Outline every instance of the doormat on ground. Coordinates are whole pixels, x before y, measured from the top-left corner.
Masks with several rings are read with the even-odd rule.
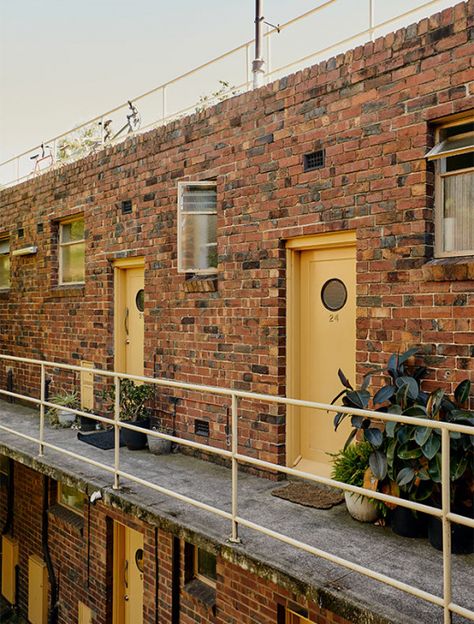
[[[79,440],[98,448],[104,450],[109,450],[114,448],[114,429],[109,430],[87,433],[78,432],[77,436]],[[120,446],[124,446],[121,434],[120,441]]]
[[[329,509],[336,505],[340,504],[344,500],[344,496],[339,491],[327,488],[314,484],[295,481],[290,483],[284,487],[272,491],[271,495],[305,506],[320,509]]]

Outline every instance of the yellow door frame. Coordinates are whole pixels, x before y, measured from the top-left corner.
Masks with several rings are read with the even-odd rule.
[[[125,297],[126,290],[125,286],[126,272],[128,269],[145,267],[145,259],[141,257],[126,258],[118,259],[113,262],[114,274],[114,370],[123,372],[125,365],[125,351],[124,347],[125,341],[125,329],[121,321],[121,316],[120,311],[125,307]]]
[[[340,231],[295,238],[286,241],[287,308],[286,321],[286,333],[287,337],[286,354],[286,395],[291,398],[298,398],[300,394],[300,322],[300,260],[302,251],[310,250],[334,249],[354,246],[356,242],[356,231]],[[286,418],[286,465],[295,466],[301,458],[300,442],[301,434],[299,411],[296,407],[288,406]]]

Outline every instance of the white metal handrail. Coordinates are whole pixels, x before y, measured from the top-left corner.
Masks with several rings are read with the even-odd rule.
[[[22,433],[4,425],[0,425],[0,430],[37,444],[40,458],[49,449],[91,465],[114,475],[113,488],[120,489],[120,479],[125,479],[194,506],[230,521],[232,526],[230,541],[239,542],[238,527],[242,526],[256,531],[355,572],[359,573],[443,608],[445,624],[450,624],[453,612],[474,622],[474,612],[452,602],[451,553],[451,522],[474,528],[474,520],[451,512],[450,507],[450,431],[474,435],[474,427],[452,423],[378,412],[276,396],[134,375],[72,365],[0,354],[0,360],[40,366],[40,399],[1,389],[0,395],[17,398],[39,406],[39,437]],[[441,430],[442,474],[442,509],[343,483],[324,477],[241,454],[238,449],[238,399],[248,399],[289,406],[306,407],[329,412],[339,412],[387,421],[401,422]],[[238,513],[238,464],[247,464],[301,478],[419,511],[441,519],[443,540],[443,596],[438,596],[315,547],[246,519]],[[120,412],[120,382],[123,378],[168,388],[202,392],[231,398],[231,420],[230,433],[232,442],[230,451],[155,431],[149,430],[147,434],[211,453],[231,460],[232,499],[230,512],[194,499],[124,471],[120,467],[120,428],[143,432],[141,428],[119,420]],[[113,420],[74,408],[60,407],[66,411],[114,426],[114,465],[110,466],[68,450],[45,440],[45,408],[59,407],[45,398],[46,368],[87,373],[113,379],[115,390],[114,415]]]
[[[357,32],[298,58],[287,62],[276,67],[272,66],[271,40],[280,33],[327,9],[332,5],[345,2],[342,0],[327,0],[321,4],[275,28],[269,28],[264,35],[266,42],[266,68],[265,79],[268,83],[289,70],[303,67],[312,60],[336,52],[342,52],[366,35],[374,41],[375,35],[388,27],[440,3],[444,0],[429,0],[381,22],[375,22],[375,0],[366,0],[366,5],[367,27]],[[246,91],[253,86],[250,72],[252,51],[254,42],[250,40],[134,98],[135,104],[145,101],[154,96],[158,96],[161,113],[158,118],[148,119],[141,129],[132,134],[136,134],[164,124],[196,109],[199,104],[198,94],[194,103],[186,107],[179,107],[169,112],[168,98],[170,89],[176,85],[182,85],[185,80],[196,75],[201,76],[204,71],[228,59],[243,55],[245,80],[240,79],[232,81],[236,86],[220,94],[222,100],[234,93]],[[76,136],[79,131],[91,128],[103,128],[103,121],[111,115],[125,111],[127,104],[121,104],[97,116],[43,142],[44,145],[50,145],[52,150],[52,165],[36,172],[31,170],[30,156],[42,148],[41,144],[33,147],[0,163],[0,185],[10,186],[55,169],[67,163],[87,155],[87,151],[79,150],[79,153],[59,162],[59,148],[62,140]],[[113,143],[104,143],[104,134],[101,129],[98,142],[104,147]],[[210,96],[206,101],[206,106],[216,102]],[[132,135],[128,134],[120,138],[116,142],[124,140]]]

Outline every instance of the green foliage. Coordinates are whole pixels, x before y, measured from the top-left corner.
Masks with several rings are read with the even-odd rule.
[[[58,162],[63,163],[72,158],[80,158],[89,154],[94,147],[101,142],[101,132],[98,123],[81,129],[73,133],[69,134],[58,142],[57,153],[56,158]]]
[[[237,91],[235,87],[231,86],[229,82],[223,80],[219,80],[218,82],[220,86],[219,89],[209,95],[201,95],[197,104],[195,108],[195,112],[201,112],[210,106],[216,103],[221,102],[237,94]]]
[[[333,465],[331,475],[333,479],[354,486],[362,487],[364,482],[364,476],[369,466],[369,457],[372,451],[372,446],[368,443],[364,442],[359,444],[352,444],[344,448],[337,453],[332,455],[332,459]]]
[[[353,429],[346,443],[346,447],[357,433],[370,445],[369,464],[375,477],[379,480],[379,489],[393,490],[392,484],[399,487],[404,496],[415,501],[433,500],[439,503],[441,476],[441,429],[387,420],[383,432],[374,426],[373,419],[337,413],[334,419],[335,430],[343,420],[350,417]],[[427,371],[424,366],[416,366],[413,362],[417,348],[390,357],[385,372],[386,383],[372,396],[368,389],[369,381],[373,373],[366,376],[360,389],[354,389],[341,370],[339,376],[344,388],[335,400],[342,396],[343,405],[350,407],[400,415],[433,421],[455,422],[466,425],[474,425],[474,413],[464,408],[469,396],[471,385],[468,380],[462,381],[455,389],[453,398],[449,398],[443,389],[439,388],[429,393],[421,390],[420,383]],[[474,435],[450,432],[450,464],[451,498],[454,503],[472,497],[474,478]]]
[[[80,406],[80,402],[78,394],[75,390],[74,392],[61,392],[49,398],[48,402],[56,404],[59,407],[66,407],[74,409],[78,409]],[[50,424],[54,427],[60,427],[57,411],[58,413],[58,409],[54,408],[49,408],[46,413]]]
[[[137,385],[134,381],[127,379],[120,379],[120,420],[127,421],[134,421],[147,416],[147,411],[146,404],[150,399],[154,397],[154,387],[146,384]],[[114,411],[115,397],[115,385],[109,389],[104,391],[103,396],[104,400],[110,411]]]

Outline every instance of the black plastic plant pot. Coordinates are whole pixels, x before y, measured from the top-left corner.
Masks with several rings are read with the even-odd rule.
[[[415,513],[410,509],[402,506],[398,506],[391,512],[391,523],[392,531],[396,534],[404,537],[415,538],[426,537],[427,533],[427,519],[425,514]]]
[[[80,430],[85,432],[94,431],[96,428],[96,422],[95,420],[85,416],[80,416]]]
[[[469,527],[452,522],[451,525],[451,552],[454,554],[470,554],[474,553],[474,528]],[[438,518],[431,516],[429,520],[428,529],[428,535],[430,544],[437,550],[442,550],[443,546],[442,533],[442,521]],[[460,508],[455,508],[452,512],[471,518],[474,516],[472,509]]]
[[[123,440],[129,450],[143,450],[147,445],[147,437],[146,433],[138,432],[123,428],[122,431]],[[149,429],[150,425],[150,421],[149,418],[132,421],[126,421],[135,426],[145,429]]]

